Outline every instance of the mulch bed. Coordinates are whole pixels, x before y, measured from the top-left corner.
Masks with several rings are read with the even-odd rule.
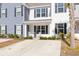
[[[0,43],[0,48],[2,48],[10,45],[21,41],[23,40],[13,39],[15,40],[12,40]]]

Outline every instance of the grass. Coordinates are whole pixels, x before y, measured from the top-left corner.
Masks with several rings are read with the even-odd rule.
[[[70,40],[68,39],[66,39],[66,43],[67,42],[66,44],[62,39],[61,44],[61,56],[79,56],[79,40],[75,40],[75,48],[70,48],[70,45],[69,47],[70,43]],[[68,44],[67,43],[69,43],[69,45]]]
[[[13,39],[15,40],[11,40],[6,42],[0,43],[0,48],[2,48],[13,44],[24,40],[17,39]]]

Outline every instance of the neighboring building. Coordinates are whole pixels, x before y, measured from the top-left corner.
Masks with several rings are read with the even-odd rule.
[[[57,34],[61,32],[65,33],[65,34],[71,31],[68,29],[70,29],[69,18],[69,14],[68,9],[66,9],[63,3],[54,3],[56,4],[52,3],[53,4],[49,3],[24,3],[26,4],[18,3],[3,3],[1,4],[0,5],[0,33],[3,34],[16,34],[23,35],[24,37],[28,36],[32,36],[35,37],[39,35],[41,33],[42,36],[49,36]],[[78,18],[79,12],[79,7],[78,3],[73,4],[75,5],[74,11],[75,13],[75,17],[76,23],[75,30],[76,34],[79,33],[79,25],[78,27],[79,22],[78,24],[79,20],[78,22],[79,16]]]

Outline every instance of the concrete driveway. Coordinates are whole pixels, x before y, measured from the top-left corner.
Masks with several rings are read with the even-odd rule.
[[[0,48],[0,56],[59,56],[60,54],[61,45],[61,41],[59,40],[25,40],[23,41],[12,45],[2,48]]]

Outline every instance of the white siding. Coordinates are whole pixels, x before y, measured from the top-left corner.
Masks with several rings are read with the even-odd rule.
[[[69,16],[68,9],[66,13],[55,13],[55,4],[52,4],[52,8],[51,6],[52,10],[52,20],[50,26],[50,34],[54,34],[55,32],[55,23],[67,23],[67,30],[69,27]]]
[[[34,18],[34,8],[31,8],[30,11],[29,20],[39,20],[46,19],[50,19],[51,17],[49,15],[50,11],[50,7],[48,7],[48,17],[44,17]]]

